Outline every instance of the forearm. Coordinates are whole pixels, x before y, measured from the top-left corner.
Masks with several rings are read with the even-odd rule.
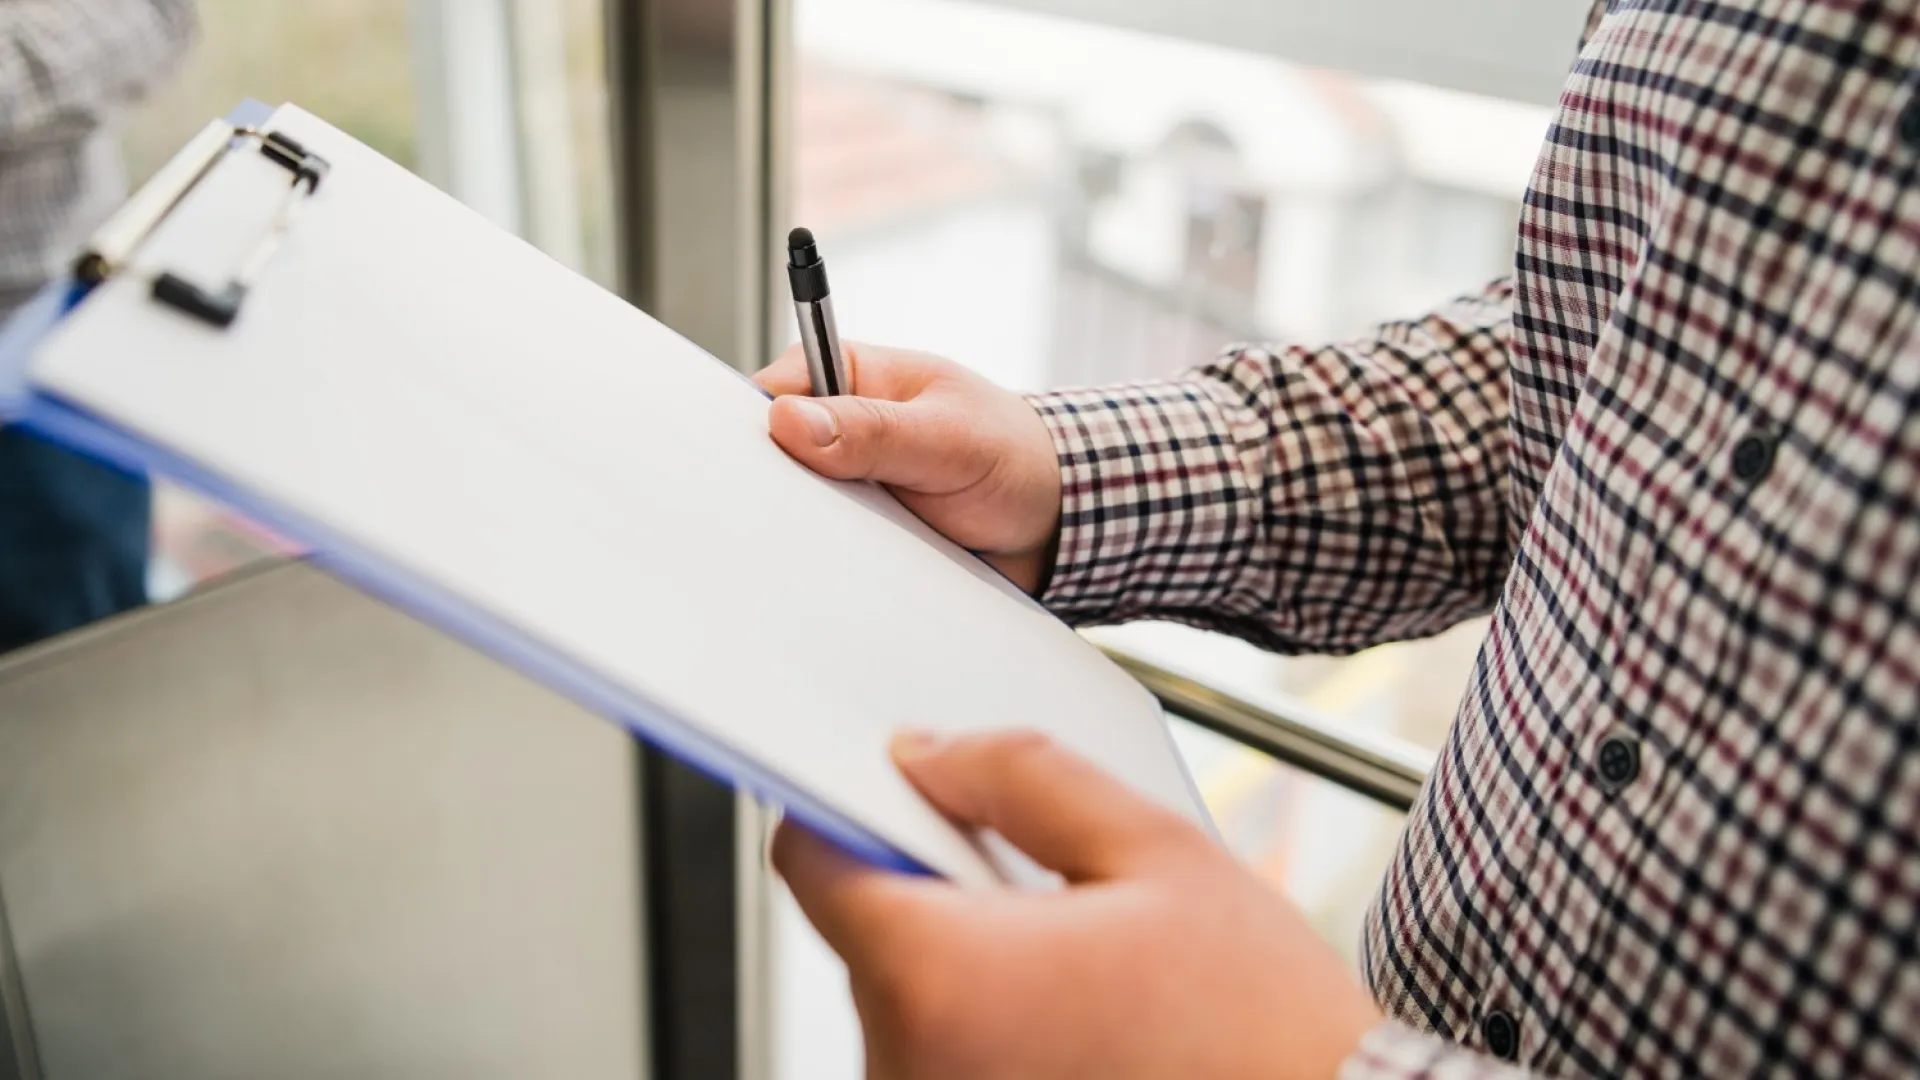
[[[1279,651],[1339,652],[1431,633],[1492,606],[1509,563],[1506,426],[1510,288],[1505,282],[1424,318],[1389,324],[1364,340],[1316,349],[1239,349],[1179,380],[1035,396],[1058,450],[1064,486],[1059,554],[1044,600],[1065,618],[1080,625],[1148,618],[1183,621],[1229,632]]]
[[[193,0],[5,0],[0,3],[0,151],[76,137],[98,126],[112,110],[138,98],[174,67],[195,37],[197,22]]]

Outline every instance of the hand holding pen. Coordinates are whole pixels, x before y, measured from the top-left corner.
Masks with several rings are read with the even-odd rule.
[[[951,361],[920,352],[858,345],[859,396],[852,395],[850,355],[838,338],[821,261],[811,232],[797,228],[790,237],[788,265],[802,342],[754,377],[762,390],[776,397],[768,420],[772,439],[802,464],[829,478],[880,482],[923,521],[989,561],[1027,592],[1037,592],[1046,582],[1061,511],[1061,473],[1050,431],[1028,400]]]

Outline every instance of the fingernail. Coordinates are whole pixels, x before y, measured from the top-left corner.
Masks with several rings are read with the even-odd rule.
[[[907,729],[896,734],[891,743],[891,751],[897,760],[912,760],[928,757],[940,750],[945,741],[942,737],[927,731],[916,729]]]
[[[836,420],[830,411],[815,402],[804,400],[796,400],[795,406],[807,429],[810,437],[816,446],[823,447],[831,446],[840,436]]]

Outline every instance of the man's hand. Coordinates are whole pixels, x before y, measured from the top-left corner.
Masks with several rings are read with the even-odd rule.
[[[804,356],[796,346],[756,376],[756,383],[777,397],[769,417],[773,439],[801,463],[834,479],[869,479],[885,484],[906,507],[953,541],[983,556],[1029,594],[1037,590],[1049,571],[1049,545],[1058,527],[1061,499],[1060,475],[1052,440],[1041,418],[1025,400],[952,362],[925,354],[848,344],[846,348],[855,396],[812,399]]]
[[[942,745],[904,738],[895,750],[901,769],[937,806],[961,823],[992,828],[1070,883],[1058,893],[979,892],[869,869],[801,829],[784,824],[774,841],[773,860],[811,921],[846,962],[864,1030],[868,1080],[1165,1080],[1329,1080],[1380,1016],[1368,997],[1292,906],[1271,892],[1185,820],[1142,797],[1044,738],[1023,734],[968,737]]]

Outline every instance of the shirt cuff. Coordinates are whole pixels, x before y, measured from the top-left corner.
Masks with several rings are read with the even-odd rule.
[[[1376,1026],[1343,1065],[1337,1080],[1523,1080],[1529,1075],[1523,1070],[1439,1036],[1421,1033],[1399,1022],[1388,1020]]]
[[[1084,626],[1150,617],[1177,618],[1186,609],[1216,617],[1231,611],[1233,587],[1254,547],[1264,463],[1245,458],[1246,433],[1236,442],[1231,409],[1213,397],[1208,383],[1164,381],[1028,395],[1052,436],[1062,476],[1061,528],[1053,570],[1040,600],[1069,624]]]

